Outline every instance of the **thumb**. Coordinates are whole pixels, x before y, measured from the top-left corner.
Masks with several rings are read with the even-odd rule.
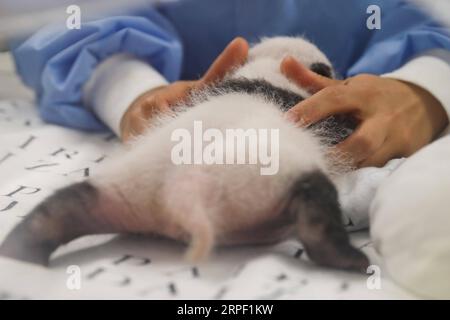
[[[203,84],[207,84],[213,82],[221,80],[232,69],[241,65],[246,61],[248,54],[249,49],[249,45],[247,41],[242,38],[238,37],[231,41],[228,45],[220,55],[216,59],[202,78],[200,82]]]
[[[316,93],[326,87],[339,83],[341,81],[328,78],[320,75],[308,69],[308,68],[291,56],[287,56],[282,60],[280,67],[282,73],[299,86],[308,90],[312,94]]]

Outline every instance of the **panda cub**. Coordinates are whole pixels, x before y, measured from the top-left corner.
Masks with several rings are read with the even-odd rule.
[[[328,77],[334,77],[334,72],[328,59],[316,46],[302,38],[277,37],[266,39],[251,48],[246,64],[235,70],[222,81],[192,94],[188,102],[175,107],[175,115],[163,116],[149,126],[148,130],[108,162],[93,176],[84,181],[61,189],[33,209],[26,218],[12,230],[0,248],[0,254],[25,261],[47,265],[51,255],[59,246],[84,235],[110,233],[156,234],[188,243],[187,257],[195,262],[207,257],[215,245],[264,244],[275,243],[294,236],[302,243],[310,259],[320,265],[351,270],[365,270],[369,263],[365,255],[351,245],[343,224],[337,193],[332,177],[340,161],[329,152],[331,146],[346,137],[353,128],[334,116],[311,128],[298,127],[285,119],[284,112],[309,95],[307,91],[290,82],[280,71],[280,64],[285,55],[291,55],[314,71]],[[240,163],[196,161],[199,151],[195,141],[181,152],[175,152],[183,135],[195,136],[199,132],[196,127],[200,122],[203,133],[214,132],[216,137],[221,134],[226,145],[230,142],[227,134],[230,129],[277,133],[260,142],[259,146],[273,146],[266,155],[272,162],[269,174],[263,174],[268,165],[259,158],[252,162]],[[251,158],[252,145],[241,140],[244,148],[232,154],[232,158]],[[189,154],[195,159],[191,163],[175,161],[176,156],[186,159]],[[236,149],[225,148],[223,156]]]

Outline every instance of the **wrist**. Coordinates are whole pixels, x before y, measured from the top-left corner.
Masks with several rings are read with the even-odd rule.
[[[83,97],[85,105],[92,109],[99,119],[103,122],[117,135],[121,135],[121,124],[125,115],[136,100],[152,88],[167,84],[167,82],[159,73],[146,63],[132,56],[125,54],[118,54],[102,62],[97,68],[84,88]]]
[[[439,100],[432,94],[427,90],[419,86],[412,83],[399,80],[395,80],[401,82],[409,88],[415,97],[415,102],[424,112],[427,123],[428,124],[431,137],[431,140],[433,140],[449,125],[449,121],[446,110]]]
[[[416,90],[416,95],[422,97],[419,99],[426,102],[429,106],[425,111],[429,113],[428,117],[432,119],[434,131],[439,133],[442,123],[448,123],[450,116],[450,90],[448,90],[448,84],[450,81],[450,52],[442,49],[435,49],[426,52],[412,59],[400,68],[382,76],[384,78],[394,79],[409,84],[413,84],[423,90]],[[433,96],[435,100],[429,97],[421,91],[424,90]],[[446,116],[442,115],[441,110],[445,110]],[[440,103],[438,108],[437,105],[436,100]]]

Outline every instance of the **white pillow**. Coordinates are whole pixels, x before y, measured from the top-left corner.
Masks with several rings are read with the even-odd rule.
[[[381,185],[376,194],[370,210],[370,216],[371,234],[376,248],[383,258],[386,270],[396,282],[413,292],[423,297],[434,298],[450,298],[450,136],[446,136],[429,145],[408,159]]]

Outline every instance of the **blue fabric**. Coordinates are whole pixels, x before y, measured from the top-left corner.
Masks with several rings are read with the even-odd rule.
[[[86,130],[102,130],[106,129],[105,125],[98,120],[93,113],[82,106],[82,86],[88,79],[99,62],[112,55],[119,52],[129,52],[149,62],[163,75],[170,81],[178,80],[180,75],[182,56],[182,49],[178,37],[168,22],[154,11],[149,10],[147,17],[137,16],[122,16],[112,17],[85,23],[80,30],[68,30],[63,27],[51,26],[39,31],[17,48],[14,53],[17,69],[24,82],[35,90],[39,104],[40,112],[43,119],[49,122]]]
[[[90,110],[83,107],[81,101],[81,88],[100,61],[115,53],[129,52],[147,61],[170,81],[198,78],[231,39],[241,35],[252,43],[264,36],[289,35],[293,36],[304,35],[326,53],[342,77],[363,73],[381,74],[395,70],[416,55],[433,48],[450,48],[450,37],[447,30],[411,4],[401,0],[195,0],[164,2],[154,9],[145,8],[137,14],[109,17],[82,23],[81,30],[69,30],[62,28],[48,27],[39,31],[14,50],[18,70],[25,83],[36,91],[42,117],[47,121],[81,129],[94,130],[105,129],[103,125]],[[381,30],[370,30],[366,28],[367,7],[374,4],[380,6],[382,14],[381,21]]]

